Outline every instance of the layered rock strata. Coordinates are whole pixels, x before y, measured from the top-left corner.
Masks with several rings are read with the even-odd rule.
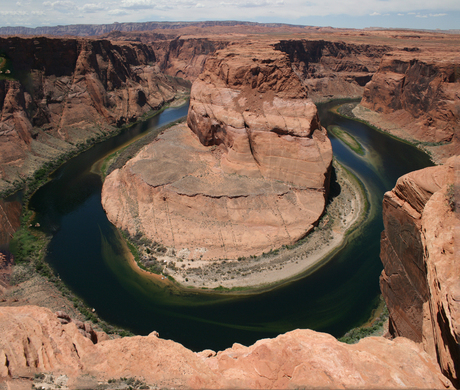
[[[138,336],[119,339],[100,341],[102,334],[92,340],[72,321],[64,321],[47,309],[30,306],[0,308],[0,379],[8,386],[30,383],[44,376],[34,374],[45,373],[54,375],[60,384],[72,388],[95,388],[121,377],[134,377],[151,387],[182,388],[296,388],[300,387],[329,388],[448,388],[452,386],[440,373],[435,361],[410,340],[401,338],[390,341],[383,338],[367,338],[354,345],[341,344],[332,336],[308,330],[296,330],[272,339],[261,340],[248,347],[238,344],[218,353],[208,350],[195,353],[172,341],[159,338],[156,332],[144,337]]]
[[[255,255],[294,242],[307,234],[322,214],[327,195],[332,155],[331,145],[325,130],[321,128],[315,106],[307,97],[306,91],[292,70],[287,55],[268,46],[252,44],[244,49],[240,46],[231,46],[208,59],[204,71],[192,86],[190,106],[187,123],[194,134],[187,128],[179,127],[164,134],[155,142],[144,149],[122,169],[115,171],[106,178],[102,194],[102,202],[109,219],[117,226],[132,234],[141,233],[151,240],[173,248],[179,257],[190,259],[235,259],[241,256]]]
[[[383,202],[383,213],[385,230],[382,235],[381,246],[381,257],[384,267],[381,278],[381,289],[390,313],[390,331],[393,335],[406,337],[423,345],[426,351],[437,358],[442,371],[448,377],[458,386],[460,369],[460,262],[460,217],[453,200],[459,199],[460,157],[451,157],[443,166],[432,167],[410,173],[400,178],[392,191],[386,193]]]
[[[316,101],[333,98],[342,98],[359,97],[363,95],[365,85],[370,81],[377,70],[382,57],[391,50],[389,46],[381,45],[357,44],[320,40],[282,40],[275,46],[280,50],[288,54],[294,70],[300,77],[308,91],[309,96]]]
[[[186,86],[160,73],[155,65],[155,56],[151,47],[138,43],[126,43],[118,44],[102,40],[33,38],[27,39],[14,37],[0,39],[2,78],[0,84],[0,191],[15,181],[21,180],[30,175],[45,162],[76,149],[76,145],[90,141],[113,131],[117,126],[134,121],[146,113],[173,99],[177,92],[186,90]]]
[[[381,127],[386,128],[397,136],[414,141],[419,141],[422,145],[432,152],[437,161],[441,162],[450,156],[460,154],[460,135],[458,130],[460,126],[460,57],[451,53],[439,53],[438,56],[426,53],[396,51],[384,57],[376,73],[365,87],[361,105],[381,115],[377,118],[367,117],[365,113],[358,114]],[[439,55],[443,56],[441,61]]]
[[[222,49],[230,43],[224,40],[219,40],[204,38],[191,38],[183,39],[178,37],[170,40],[153,40],[151,44],[154,50],[160,70],[164,73],[171,76],[184,78],[193,82],[203,70],[206,59],[218,50]]]

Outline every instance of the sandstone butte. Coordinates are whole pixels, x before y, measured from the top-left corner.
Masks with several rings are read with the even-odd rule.
[[[307,234],[323,213],[327,197],[332,157],[332,148],[325,129],[320,126],[316,105],[307,98],[306,90],[292,69],[287,55],[269,45],[254,42],[244,45],[231,45],[208,58],[204,70],[193,83],[186,126],[165,133],[144,149],[121,169],[111,173],[105,180],[102,193],[102,203],[109,219],[115,225],[133,235],[139,232],[151,240],[173,248],[178,255],[190,259],[235,259],[241,256],[257,255],[296,241]]]
[[[331,336],[307,330],[296,330],[269,340],[261,340],[249,347],[238,345],[216,354],[212,351],[193,352],[172,341],[159,339],[156,335],[109,340],[100,332],[96,339],[90,325],[65,320],[65,315],[34,306],[0,307],[0,387],[29,389],[35,373],[53,373],[55,387],[95,388],[99,382],[122,376],[143,378],[151,387],[224,388],[279,388],[302,387],[337,388],[459,388],[459,277],[458,261],[459,219],[448,205],[452,183],[455,187],[458,211],[458,157],[443,165],[409,174],[399,180],[394,190],[385,195],[384,212],[385,232],[382,238],[382,260],[385,266],[381,279],[381,287],[390,312],[390,332],[395,339],[367,338],[354,345],[341,344]],[[275,45],[288,54],[292,67],[314,100],[343,96],[365,96],[356,111],[359,116],[398,136],[420,143],[439,162],[445,162],[448,156],[459,154],[458,36],[423,32],[309,29],[305,39],[305,30],[295,28],[295,39],[281,38]],[[230,39],[237,42],[243,34],[242,26],[216,27],[221,35],[200,35],[201,27],[190,26],[173,32],[113,33],[118,43],[97,43],[109,49],[95,56],[86,50],[84,67],[76,67],[76,60],[69,61],[69,68],[58,72],[50,53],[59,52],[62,40],[47,38],[12,38],[1,47],[27,48],[16,58],[11,49],[10,56],[19,65],[32,52],[37,60],[31,64],[52,64],[48,72],[29,67],[43,85],[51,85],[62,77],[70,75],[71,82],[58,83],[66,92],[57,99],[29,94],[19,81],[2,81],[2,111],[1,156],[11,156],[1,164],[2,180],[33,172],[28,161],[45,161],[53,153],[40,152],[44,146],[64,145],[94,137],[94,130],[83,133],[74,131],[82,124],[92,130],[91,122],[70,122],[70,127],[59,127],[59,122],[33,122],[30,115],[45,110],[78,111],[76,102],[88,102],[88,112],[93,113],[98,98],[87,79],[96,79],[103,97],[120,96],[123,102],[145,82],[135,73],[152,66],[166,75],[181,75],[192,80],[201,73],[204,60],[217,49],[228,47]],[[132,119],[144,112],[137,99],[131,100],[125,114],[95,115],[103,126]],[[155,60],[140,62],[135,54],[154,46]],[[88,47],[99,41],[75,39],[78,47]],[[121,74],[129,75],[116,85],[104,81]],[[277,31],[254,26],[251,33],[271,32],[271,39]],[[17,217],[6,212],[1,216],[15,226]],[[38,53],[48,45],[54,45],[47,52],[50,59]],[[11,260],[5,257],[1,259],[7,269]],[[137,59],[122,67],[126,58]],[[108,112],[118,112],[116,106],[109,106]],[[114,58],[120,59],[116,66],[110,65]],[[73,86],[74,74],[80,82]]]

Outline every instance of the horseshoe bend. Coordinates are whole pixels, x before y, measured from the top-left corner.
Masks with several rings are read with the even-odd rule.
[[[110,221],[130,237],[142,237],[141,249],[146,268],[160,261],[183,286],[212,288],[262,285],[287,279],[305,270],[339,245],[364,211],[366,199],[351,174],[334,160],[328,131],[322,126],[315,102],[340,97],[363,97],[343,112],[416,144],[430,153],[438,165],[404,174],[383,197],[383,232],[380,245],[383,268],[379,283],[389,314],[386,337],[367,337],[350,346],[327,334],[301,328],[246,346],[236,343],[222,351],[204,350],[196,353],[154,331],[147,336],[113,337],[89,322],[48,282],[23,281],[10,251],[0,251],[0,388],[13,388],[166,388],[459,388],[460,294],[459,213],[459,78],[458,36],[406,31],[383,31],[347,30],[327,35],[320,29],[307,39],[274,39],[272,34],[247,38],[238,24],[226,27],[233,35],[223,37],[223,27],[216,22],[218,34],[202,38],[193,25],[179,26],[183,34],[115,31],[100,40],[64,38],[65,68],[40,58],[41,47],[48,53],[61,51],[60,38],[19,38],[0,40],[12,63],[32,67],[32,88],[18,80],[0,81],[3,101],[0,139],[2,188],[27,176],[40,163],[102,133],[112,133],[123,123],[133,121],[184,92],[190,83],[172,78],[177,75],[192,81],[187,121],[165,130],[104,179],[101,201]],[[20,205],[1,200],[0,219],[7,240],[20,225]],[[331,214],[335,220],[327,234],[314,227],[326,225]],[[218,268],[230,276],[216,280],[212,270]],[[251,261],[256,259],[263,265],[256,269]],[[339,184],[341,193],[330,195]],[[32,51],[35,60],[24,61]]]

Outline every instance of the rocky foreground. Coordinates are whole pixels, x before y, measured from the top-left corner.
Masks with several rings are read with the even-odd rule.
[[[29,388],[33,380],[37,386],[49,386],[53,388],[115,388],[115,378],[135,378],[147,388],[235,388],[273,389],[306,387],[311,388],[452,388],[450,382],[442,376],[434,358],[423,351],[419,345],[405,338],[398,338],[393,341],[374,337],[365,339],[354,345],[341,344],[333,336],[308,330],[296,330],[272,339],[261,340],[249,347],[237,344],[226,350],[217,353],[209,350],[195,353],[172,341],[159,338],[155,332],[145,337],[139,336],[113,340],[97,341],[104,335],[93,333],[89,327],[58,317],[47,309],[30,306],[17,308],[0,308],[0,377],[10,386]],[[46,373],[52,375],[36,375],[36,373]]]

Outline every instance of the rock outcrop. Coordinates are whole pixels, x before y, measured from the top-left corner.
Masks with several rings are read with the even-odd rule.
[[[0,308],[0,379],[10,386],[39,380],[41,373],[52,374],[70,388],[95,388],[114,378],[133,377],[144,382],[144,386],[175,388],[296,388],[300,387],[317,388],[448,388],[452,385],[442,376],[436,363],[412,341],[400,337],[392,341],[382,338],[367,338],[354,345],[341,344],[332,336],[308,330],[296,330],[272,339],[261,340],[248,347],[239,344],[218,353],[208,350],[195,353],[172,341],[159,338],[155,331],[149,335],[94,342],[81,334],[74,322],[61,323],[56,315],[47,309],[30,306]]]
[[[175,77],[178,77],[193,81],[199,76],[203,70],[206,59],[212,54],[228,45],[229,41],[204,38],[190,38],[184,39],[177,37],[178,38],[167,40],[152,40],[151,44],[155,53],[160,70],[165,74]]]
[[[116,127],[136,120],[149,111],[173,99],[177,92],[187,90],[186,86],[162,74],[155,65],[155,55],[151,48],[140,43],[112,43],[106,40],[56,39],[41,37],[26,39],[14,37],[0,39],[0,50],[2,54],[2,72],[6,75],[0,82],[0,190],[30,175],[45,162],[76,149],[77,145],[95,139],[113,131]]]
[[[458,207],[454,213],[454,198],[459,199],[460,157],[452,157],[442,166],[432,167],[407,174],[400,178],[393,190],[385,194],[383,205],[383,213],[385,230],[381,241],[381,257],[384,267],[381,278],[381,289],[390,313],[390,333],[396,336],[403,336],[422,344],[428,353],[436,357],[444,374],[458,387],[460,370],[460,262],[460,222]]]
[[[371,79],[378,68],[379,63],[384,54],[390,51],[390,47],[383,45],[358,44],[320,40],[304,40],[282,40],[276,46],[279,50],[288,53],[294,70],[302,80],[308,91],[309,97],[317,101],[333,98],[340,98],[361,97],[364,91],[364,87]]]
[[[374,121],[389,122],[389,130],[398,136],[414,141],[420,142],[432,152],[437,161],[441,162],[450,156],[460,154],[460,97],[459,93],[460,83],[460,57],[451,53],[426,53],[396,51],[384,57],[377,72],[365,88],[361,105],[382,115]]]
[[[114,224],[133,235],[139,232],[151,240],[173,248],[180,257],[194,259],[235,259],[241,256],[255,255],[294,242],[307,234],[322,214],[327,196],[332,154],[331,145],[325,130],[321,128],[315,106],[307,97],[306,91],[292,70],[287,55],[266,45],[253,44],[244,46],[238,45],[231,46],[208,59],[204,70],[192,87],[188,124],[194,135],[187,128],[179,127],[164,134],[155,142],[144,149],[122,169],[115,171],[106,178],[102,194],[102,202],[109,218]]]

